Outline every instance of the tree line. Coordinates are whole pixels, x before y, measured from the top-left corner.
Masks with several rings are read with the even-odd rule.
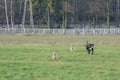
[[[47,28],[69,28],[69,25],[72,24],[92,24],[95,29],[95,25],[101,24],[105,24],[109,28],[111,24],[114,24],[119,27],[120,23],[120,0],[31,0],[32,2],[32,7],[33,15],[34,25],[38,25],[45,24],[47,25]],[[22,23],[24,8],[25,3],[24,5],[25,0],[0,0],[0,24],[7,24],[6,15],[7,13],[8,19],[8,24],[12,24],[12,20],[14,23],[15,24],[22,24]],[[26,16],[25,24],[30,24],[30,12],[29,3],[27,3],[26,14],[25,18]],[[5,2],[6,1],[7,8],[7,12],[6,14],[5,7]],[[11,17],[12,15],[12,19]]]

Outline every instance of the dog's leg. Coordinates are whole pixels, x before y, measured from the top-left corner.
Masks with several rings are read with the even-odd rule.
[[[94,52],[94,48],[92,48],[92,56]]]

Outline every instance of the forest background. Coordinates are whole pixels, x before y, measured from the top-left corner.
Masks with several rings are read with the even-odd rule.
[[[61,28],[65,29],[68,28],[72,28],[75,26],[71,26],[69,25],[74,25],[78,24],[83,25],[89,25],[87,24],[93,25],[93,26],[95,29],[96,25],[102,25],[102,24],[106,25],[107,28],[110,28],[110,25],[115,25],[115,27],[120,27],[120,1],[118,0],[29,0],[32,1],[33,22],[33,23],[38,26],[34,26],[36,27],[47,28]],[[7,23],[6,19],[5,2],[6,1],[7,8],[8,22],[9,20],[8,24],[12,24],[11,20],[11,16],[12,16],[14,25],[18,25],[22,24],[24,8],[25,8],[24,6],[25,0],[0,0],[0,24],[2,25],[6,25]],[[29,24],[28,25],[31,23],[30,20],[30,13],[29,2],[27,2],[26,14],[25,18],[26,16],[25,24]]]

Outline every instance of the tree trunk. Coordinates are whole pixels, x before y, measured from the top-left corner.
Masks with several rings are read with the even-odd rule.
[[[50,10],[51,9],[47,8],[48,12],[47,10],[48,14],[48,22],[47,20],[48,30],[50,27]]]
[[[107,17],[106,15],[107,21],[107,27],[110,28],[110,4],[111,0],[107,0]]]
[[[24,4],[24,8],[23,15],[22,24],[23,32],[25,32],[25,22],[26,10],[27,0],[25,0]]]
[[[30,11],[30,24],[32,28],[33,31],[34,28],[34,23],[33,18],[32,5],[32,1],[30,0],[29,1],[30,9],[29,7]]]
[[[67,28],[67,10],[66,12],[67,8],[67,0],[65,0],[65,5],[63,5],[63,17],[62,24],[62,28],[65,29]],[[63,2],[64,2],[64,1],[63,0]]]
[[[13,2],[12,1],[14,0],[11,0],[11,15],[10,13],[11,17],[11,25],[13,30],[14,21],[13,23],[13,14],[14,16],[13,9]]]
[[[6,0],[4,0],[5,2],[5,11],[6,15],[7,27],[8,32],[9,30],[9,23],[7,11],[7,4]]]

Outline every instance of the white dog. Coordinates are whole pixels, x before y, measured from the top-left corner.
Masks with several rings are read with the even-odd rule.
[[[70,49],[71,52],[75,51],[74,50],[73,46],[71,46]]]

